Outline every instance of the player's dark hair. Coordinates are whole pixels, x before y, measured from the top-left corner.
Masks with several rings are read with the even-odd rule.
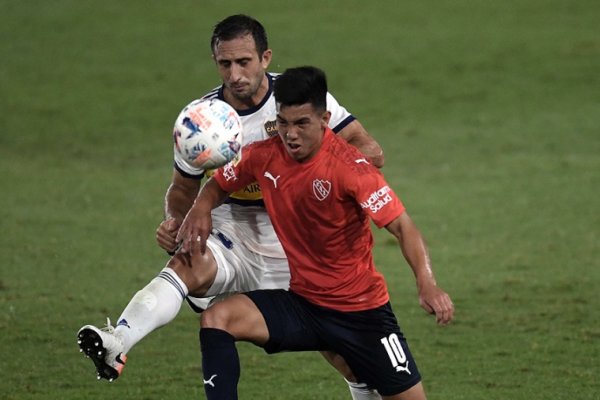
[[[215,48],[219,41],[228,41],[251,34],[254,40],[258,54],[261,59],[263,54],[268,48],[268,41],[265,29],[259,21],[247,15],[239,14],[227,17],[215,25],[211,39],[211,50],[214,54]]]
[[[276,102],[284,106],[299,105],[310,103],[318,111],[326,111],[327,82],[325,73],[321,69],[311,66],[304,66],[285,70],[282,74],[277,77],[274,84],[274,94]]]

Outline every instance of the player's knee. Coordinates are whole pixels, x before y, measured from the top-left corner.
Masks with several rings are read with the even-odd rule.
[[[173,269],[186,285],[190,295],[198,297],[204,296],[213,283],[216,276],[217,267],[213,255],[207,252],[205,255],[197,255],[191,256],[186,253],[178,253],[169,260],[167,267]]]
[[[216,304],[203,311],[200,318],[200,323],[202,328],[212,328],[216,329],[227,330],[228,323],[230,319],[230,313],[227,307],[221,307],[220,304]]]

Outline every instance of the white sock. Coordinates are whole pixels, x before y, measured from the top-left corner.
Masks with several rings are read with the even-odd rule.
[[[381,400],[382,398],[375,389],[369,389],[366,384],[362,383],[357,383],[351,382],[345,379],[349,387],[350,392],[353,400]]]
[[[180,310],[183,301],[188,293],[188,288],[172,269],[165,267],[149,284],[135,294],[120,316],[114,333],[123,341],[123,353],[127,353],[138,342],[151,332],[173,320]]]

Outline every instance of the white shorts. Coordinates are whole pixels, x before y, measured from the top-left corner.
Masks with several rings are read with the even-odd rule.
[[[215,280],[204,298],[187,297],[188,302],[195,311],[200,312],[204,310],[214,301],[232,294],[260,289],[288,289],[290,276],[287,258],[273,258],[262,255],[248,249],[234,231],[240,232],[239,227],[221,225],[218,229],[214,229],[207,241],[207,246],[211,251],[217,263],[217,272]]]

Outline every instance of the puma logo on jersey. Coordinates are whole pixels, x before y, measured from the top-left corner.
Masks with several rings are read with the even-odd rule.
[[[208,379],[210,380],[204,380],[203,378],[204,385],[208,385],[207,384],[213,387],[215,387],[215,384],[211,381],[218,376],[216,375],[218,374],[214,374]]]
[[[364,158],[359,158],[361,159],[356,159],[355,162],[357,164],[363,163],[368,164],[370,163]]]
[[[279,175],[276,177],[275,177],[268,171],[264,173],[264,177],[265,177],[273,181],[274,187],[277,188],[277,181],[280,177],[280,175]]]

